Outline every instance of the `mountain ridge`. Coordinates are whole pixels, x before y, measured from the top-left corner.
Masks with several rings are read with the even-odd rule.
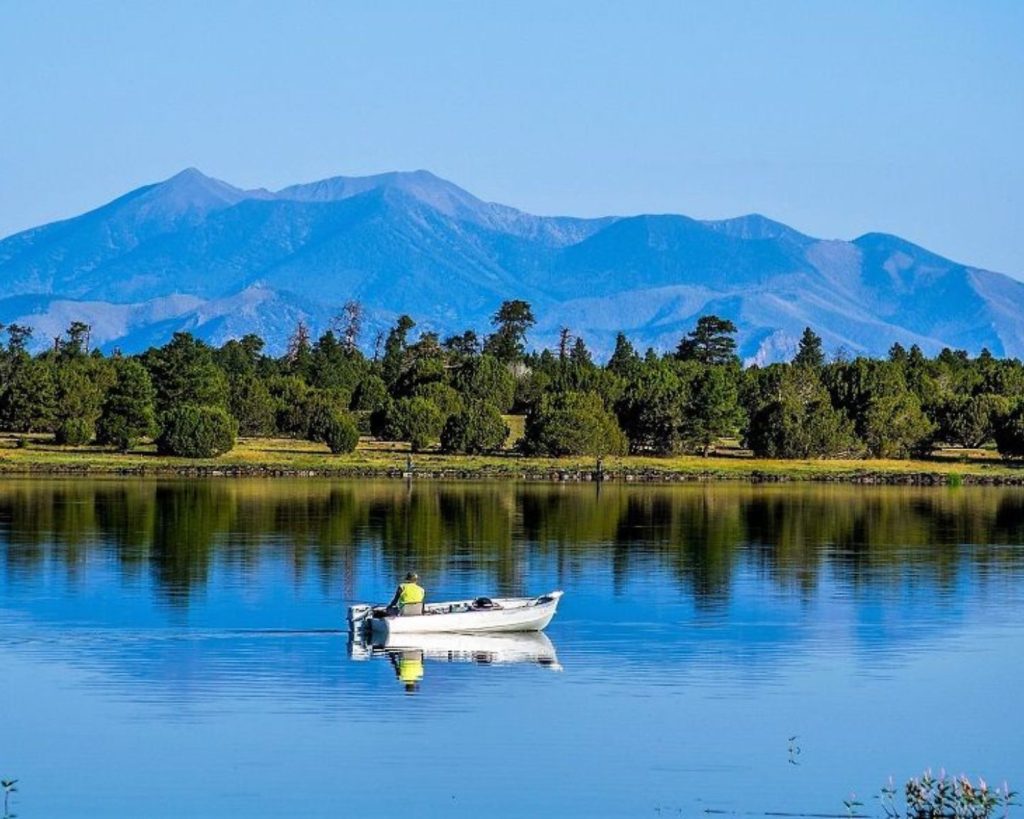
[[[37,327],[36,344],[46,344],[68,315],[94,324],[93,336],[102,347],[134,351],[177,329],[187,329],[215,344],[250,330],[265,335],[270,350],[280,352],[297,320],[323,331],[344,300],[359,298],[367,309],[366,345],[400,313],[408,313],[424,328],[444,333],[488,329],[489,317],[505,298],[529,300],[539,320],[530,340],[537,345],[552,343],[562,325],[583,336],[599,355],[610,352],[616,331],[626,332],[639,347],[672,348],[700,314],[714,311],[738,323],[741,353],[748,362],[766,362],[790,356],[804,326],[812,326],[833,350],[881,354],[896,341],[935,352],[943,346],[1024,356],[1024,284],[1000,273],[955,262],[895,235],[872,231],[852,240],[819,239],[758,213],[718,220],[697,220],[677,213],[589,218],[534,215],[500,203],[488,202],[426,170],[391,172],[361,177],[341,176],[269,190],[241,189],[189,167],[163,181],[140,187],[77,216],[0,238],[0,321]]]

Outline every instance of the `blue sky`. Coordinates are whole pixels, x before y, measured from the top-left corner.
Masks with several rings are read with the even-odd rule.
[[[705,219],[759,211],[817,236],[850,238],[872,229],[899,234],[952,258],[1024,277],[1024,3],[645,2],[407,2],[0,2],[0,235],[83,211],[130,189],[192,166],[237,185],[273,187],[335,175],[426,167],[481,196],[538,213],[678,212]]]

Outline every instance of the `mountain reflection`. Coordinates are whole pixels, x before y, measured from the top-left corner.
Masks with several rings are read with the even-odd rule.
[[[553,582],[586,570],[611,575],[614,594],[622,594],[630,580],[654,569],[669,576],[703,608],[727,602],[739,565],[751,566],[782,588],[810,594],[829,571],[853,586],[929,583],[939,592],[952,590],[964,571],[977,579],[1021,571],[1024,554],[1004,547],[1024,542],[1024,491],[1010,488],[915,489],[832,486],[570,486],[485,483],[470,484],[377,482],[194,480],[21,480],[0,481],[0,555],[8,586],[58,567],[72,584],[85,562],[99,558],[113,564],[124,579],[149,578],[160,595],[176,606],[187,606],[191,596],[207,585],[214,564],[243,574],[259,570],[262,561],[286,557],[296,578],[311,578],[353,596],[361,559],[372,554],[376,571],[396,577],[413,565],[427,578],[458,570],[482,573],[494,594],[530,593],[525,580],[531,561],[547,561],[557,575]]]

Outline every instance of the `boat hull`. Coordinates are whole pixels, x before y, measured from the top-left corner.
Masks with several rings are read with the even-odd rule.
[[[472,601],[460,601],[426,605],[424,615],[404,616],[364,616],[363,621],[370,630],[375,639],[391,635],[443,633],[488,634],[531,632],[541,631],[548,626],[555,614],[562,592],[558,591],[536,598],[494,599],[495,608],[472,608]]]

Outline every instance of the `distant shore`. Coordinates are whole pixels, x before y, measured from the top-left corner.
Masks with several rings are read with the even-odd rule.
[[[698,456],[653,457],[633,456],[604,458],[600,464],[592,457],[550,458],[522,457],[511,453],[485,456],[447,455],[432,452],[412,454],[398,446],[363,441],[354,453],[333,456],[325,446],[294,439],[241,439],[235,449],[218,459],[194,460],[159,456],[148,446],[124,454],[98,447],[59,447],[47,436],[0,436],[0,475],[204,477],[304,477],[449,480],[508,480],[565,482],[599,481],[649,483],[732,481],[755,483],[782,482],[814,482],[877,485],[1024,485],[1024,465],[1012,464],[984,451],[945,452],[925,460],[759,460],[734,451],[703,458]]]

